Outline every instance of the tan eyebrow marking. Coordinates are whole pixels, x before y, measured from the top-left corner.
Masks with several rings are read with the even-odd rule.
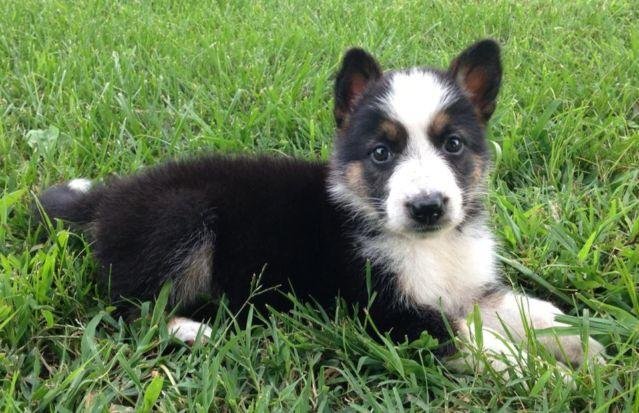
[[[380,126],[380,130],[385,133],[385,134],[388,138],[389,139],[394,141],[398,139],[399,139],[399,134],[400,136],[398,125],[394,122],[389,120],[385,120],[381,122]]]
[[[444,132],[444,131],[450,122],[450,118],[448,114],[443,111],[439,111],[433,118],[428,128],[427,132],[430,137],[437,136]]]

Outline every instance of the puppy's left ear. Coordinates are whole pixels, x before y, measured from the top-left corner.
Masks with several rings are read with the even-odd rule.
[[[374,58],[364,50],[359,48],[352,48],[346,52],[343,58],[342,65],[337,75],[334,88],[335,100],[334,114],[337,126],[340,130],[346,123],[349,115],[357,101],[364,92],[370,83],[374,82],[382,76],[382,70]]]
[[[500,57],[500,49],[498,43],[491,39],[487,39],[478,42],[468,48],[452,61],[449,71],[453,78],[468,94],[471,101],[476,108],[482,122],[486,123],[494,112],[496,104],[496,98],[500,88],[502,73]]]

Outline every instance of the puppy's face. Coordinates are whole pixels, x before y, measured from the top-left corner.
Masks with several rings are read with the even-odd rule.
[[[336,81],[335,94],[336,101],[335,112],[338,130],[332,162],[331,193],[338,202],[348,204],[388,231],[414,235],[426,235],[458,226],[478,212],[488,158],[484,131],[486,123],[492,114],[501,78],[498,45],[492,41],[486,40],[472,46],[455,59],[448,71],[421,68],[383,73],[372,57],[362,50],[354,49],[347,53]]]

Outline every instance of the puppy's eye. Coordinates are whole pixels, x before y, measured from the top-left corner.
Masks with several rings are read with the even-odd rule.
[[[374,162],[380,164],[388,162],[392,159],[392,153],[388,147],[384,145],[377,145],[371,153],[371,157]]]
[[[459,136],[455,135],[449,135],[446,139],[443,146],[444,150],[448,153],[453,154],[458,154],[462,151],[463,147],[463,141]]]

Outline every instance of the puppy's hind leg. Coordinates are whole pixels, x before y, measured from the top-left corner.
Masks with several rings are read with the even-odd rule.
[[[168,322],[167,327],[169,334],[189,345],[194,345],[197,340],[206,341],[212,336],[212,330],[208,325],[183,317],[173,317]]]
[[[192,307],[199,302],[202,296],[212,296],[212,273],[213,243],[210,237],[200,235],[198,243],[188,245],[181,257],[180,262],[175,269],[174,283],[172,287],[170,304],[183,309]],[[188,318],[176,316],[170,319],[167,327],[170,334],[189,345],[193,345],[197,340],[206,341],[210,338],[212,331],[208,325]]]

